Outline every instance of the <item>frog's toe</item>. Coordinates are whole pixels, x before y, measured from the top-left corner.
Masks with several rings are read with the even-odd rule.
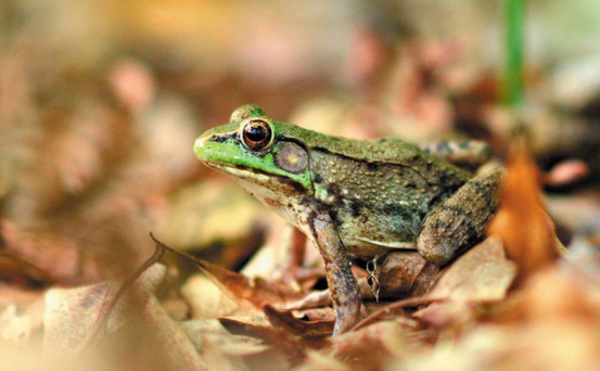
[[[456,248],[450,244],[444,243],[437,238],[421,234],[417,241],[417,249],[419,253],[425,260],[438,266],[446,266],[451,260],[455,253]]]

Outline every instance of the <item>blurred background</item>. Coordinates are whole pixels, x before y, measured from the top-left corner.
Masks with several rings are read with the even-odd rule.
[[[265,221],[264,210],[225,179],[205,169],[193,158],[192,143],[204,129],[225,123],[234,108],[251,102],[262,106],[270,117],[333,134],[358,138],[392,135],[414,142],[453,138],[477,138],[489,141],[500,159],[505,155],[507,142],[517,121],[529,135],[530,148],[542,170],[552,214],[570,235],[597,236],[600,229],[597,186],[600,169],[600,22],[600,3],[585,1],[528,1],[525,16],[525,99],[517,111],[503,105],[503,71],[506,59],[503,24],[503,1],[336,0],[295,2],[279,0],[252,2],[236,0],[3,0],[0,4],[0,219],[2,279],[8,283],[32,287],[56,283],[68,285],[91,282],[137,267],[154,248],[146,233],[151,231],[174,247],[187,250],[237,269],[263,241],[272,221]]]

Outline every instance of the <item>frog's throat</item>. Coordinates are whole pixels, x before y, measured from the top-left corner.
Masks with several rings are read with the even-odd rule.
[[[241,180],[248,181],[262,185],[268,188],[279,188],[282,186],[288,186],[301,193],[310,192],[301,183],[286,177],[263,172],[256,169],[247,168],[236,166],[230,166],[206,162],[207,166],[224,173],[231,175],[235,178]]]

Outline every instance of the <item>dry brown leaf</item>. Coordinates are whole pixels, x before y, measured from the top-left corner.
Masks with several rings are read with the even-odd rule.
[[[600,287],[598,281],[593,277],[587,276],[571,265],[560,267],[552,267],[538,272],[530,277],[512,299],[500,307],[497,316],[502,322],[521,322],[558,323],[569,321],[579,321],[588,322],[591,329],[600,325],[600,318],[597,314],[600,310]]]
[[[427,296],[436,299],[464,300],[484,302],[491,301],[498,301],[503,299],[516,274],[516,265],[511,261],[507,260],[501,243],[498,239],[490,237],[464,254],[447,269]]]
[[[487,303],[502,300],[505,296],[516,275],[516,264],[506,259],[502,245],[496,238],[490,237],[470,250],[457,260],[445,271],[440,279],[426,297],[444,301],[439,303],[433,303],[414,314],[431,325],[438,327],[450,326],[458,329],[472,319],[474,309],[477,303]]]
[[[294,316],[298,318],[304,318],[308,321],[318,321],[323,322],[328,321],[333,323],[335,320],[335,315],[332,308],[329,306],[324,307],[320,308],[309,309],[294,311]]]
[[[73,288],[54,288],[47,291],[45,295],[46,305],[44,316],[44,353],[50,358],[56,357],[68,359],[73,358],[87,340],[89,335],[94,329],[107,304],[119,285],[117,282],[106,282],[98,284]],[[141,290],[141,295],[145,301],[149,300],[151,292],[162,279],[165,271],[164,266],[157,264],[143,274],[136,284],[136,290]],[[113,332],[124,325],[124,313],[127,306],[123,298],[110,314],[106,326],[106,331]]]
[[[45,284],[51,282],[51,280],[48,273],[32,264],[32,263],[7,253],[4,252],[0,254],[0,278],[1,280],[22,288],[31,288],[44,287]],[[2,224],[0,221],[0,230]]]
[[[269,346],[262,354],[258,354],[254,359],[260,366],[269,368],[278,365],[276,369],[288,369],[301,363],[305,357],[308,349],[321,346],[322,342],[318,338],[316,342],[312,341],[306,341],[302,337],[298,336],[283,328],[274,328],[268,324],[260,323],[253,323],[253,321],[240,321],[226,318],[222,318],[221,322],[228,331],[237,336],[249,337],[255,339],[259,339]]]
[[[215,347],[224,354],[235,357],[253,356],[265,352],[268,347],[259,339],[248,337],[250,336],[235,335],[231,333],[222,325],[220,320],[193,320],[181,322],[181,326],[197,349],[201,353],[205,347],[210,346]]]
[[[274,327],[278,327],[286,329],[292,333],[307,338],[316,338],[329,336],[333,333],[334,321],[320,321],[308,322],[297,319],[289,311],[279,311],[269,305],[265,305],[263,309],[269,321]]]
[[[506,175],[501,186],[498,210],[489,225],[488,231],[502,240],[508,258],[516,262],[519,268],[519,276],[523,278],[552,263],[558,258],[559,252],[553,223],[544,210],[539,182],[540,175],[533,161],[526,150],[524,139],[520,137],[515,143],[508,162]]]
[[[440,369],[453,371],[466,370],[568,370],[595,369],[598,363],[599,338],[597,331],[575,323],[564,324],[547,323],[531,326],[515,326],[479,325],[460,339],[453,338],[440,341],[434,348],[426,349],[404,359],[398,359],[390,365],[390,369],[421,370],[436,370]]]
[[[331,347],[327,350],[327,354],[337,359],[341,360],[349,366],[360,369],[371,370],[376,370],[384,368],[391,359],[405,357],[413,348],[411,346],[407,336],[407,332],[399,323],[393,321],[383,321],[366,327],[359,330],[346,333],[331,339]]]
[[[59,53],[46,45],[35,43],[16,43],[7,52],[0,64],[9,63],[6,69],[2,68],[2,74],[13,72],[14,76],[0,76],[0,80],[6,79],[10,88],[5,96],[0,94],[0,100],[5,120],[1,133],[3,165],[10,173],[6,185],[9,195],[5,211],[12,221],[23,223],[41,222],[44,218],[86,192],[114,170],[114,165],[120,159],[127,156],[134,143],[128,116],[113,97],[101,77],[101,71],[80,66],[65,65],[63,59],[55,59]],[[48,60],[54,60],[56,64],[48,65]],[[19,99],[14,99],[13,94],[17,94]]]
[[[67,237],[60,237],[46,229],[38,229],[34,232],[9,221],[0,221],[0,231],[7,251],[22,261],[21,270],[24,279],[38,280],[40,284],[46,284],[58,281],[66,282],[71,280],[77,275],[77,271],[81,268],[80,253],[75,244]],[[1,274],[5,279],[9,271],[5,271]]]
[[[276,282],[267,281],[259,277],[246,277],[245,275],[228,270],[189,255],[174,251],[175,253],[186,257],[205,273],[217,284],[225,291],[229,293],[231,298],[235,300],[245,300],[251,303],[257,308],[261,308],[266,304],[276,305],[298,300],[307,294],[291,289],[289,285]]]
[[[552,273],[538,273],[541,277],[534,291],[543,290],[532,295],[526,294],[527,298],[520,298],[512,305],[505,307],[502,312],[505,321],[498,323],[479,323],[471,328],[460,337],[448,337],[440,339],[434,348],[426,349],[415,356],[394,362],[394,368],[413,370],[431,370],[435,369],[454,370],[477,370],[481,369],[504,370],[529,370],[533,369],[564,370],[595,369],[599,363],[600,345],[598,306],[593,307],[593,312],[587,312],[591,307],[585,305],[581,308],[581,297],[572,302],[573,297],[562,288],[573,287],[574,282],[568,279],[561,283],[557,282],[565,279],[565,275],[551,268]],[[548,284],[558,284],[562,287],[557,294],[551,293]],[[551,296],[552,300],[544,299],[536,303],[539,294]],[[516,322],[514,310],[527,313],[525,317],[520,313]],[[563,300],[558,297],[567,293]],[[530,305],[536,306],[530,312]],[[532,290],[524,287],[525,292]],[[506,322],[506,317],[513,320]]]
[[[206,362],[212,358],[208,357],[202,359],[179,325],[173,322],[151,293],[162,279],[165,271],[164,265],[155,264],[143,274],[134,286],[137,300],[129,301],[126,296],[122,298],[111,312],[106,327],[106,333],[102,332],[96,343],[91,336],[104,310],[108,295],[114,294],[115,283],[105,283],[73,289],[51,289],[46,296],[46,310],[44,318],[44,357],[47,361],[80,366],[93,359],[98,362],[98,369],[130,366],[135,364],[137,368],[150,365],[176,369],[194,369],[212,366]]]
[[[458,370],[471,369],[594,369],[599,362],[600,340],[598,329],[600,325],[600,286],[595,278],[582,271],[582,267],[571,260],[566,260],[559,266],[553,265],[533,273],[508,300],[499,304],[490,314],[485,323],[477,322],[460,336],[441,337],[435,347],[403,362],[398,360],[394,366],[411,370],[436,369]],[[598,265],[591,256],[587,255],[586,264]]]
[[[195,274],[188,278],[181,290],[181,294],[190,307],[190,315],[191,319],[204,319],[217,318],[234,314],[243,305],[233,299],[228,295],[216,284],[204,274]],[[246,306],[246,311],[250,311]]]

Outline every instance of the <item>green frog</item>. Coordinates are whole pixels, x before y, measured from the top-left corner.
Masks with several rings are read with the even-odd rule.
[[[234,111],[228,124],[208,130],[195,141],[194,150],[198,159],[208,166],[233,176],[245,190],[306,234],[318,249],[325,262],[326,275],[336,320],[334,334],[346,332],[360,320],[361,299],[356,278],[352,275],[349,255],[368,260],[383,257],[394,251],[415,249],[429,262],[438,266],[446,265],[480,239],[484,233],[486,224],[496,209],[496,195],[502,171],[497,168],[476,176],[445,159],[469,158],[470,142],[456,143],[443,142],[421,148],[397,139],[354,140],[331,136],[272,120],[258,106],[246,105]]]

